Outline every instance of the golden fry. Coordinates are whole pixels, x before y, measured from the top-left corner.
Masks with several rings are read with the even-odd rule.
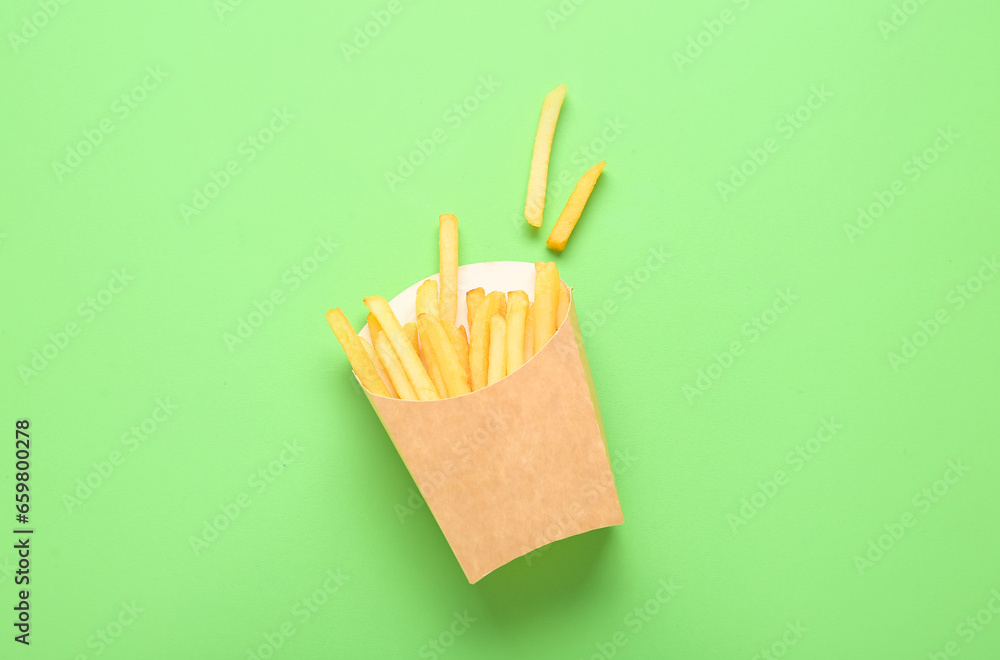
[[[383,330],[382,334],[386,335],[417,395],[420,400],[434,400],[439,398],[433,383],[423,366],[413,345],[407,338],[394,313],[384,298],[374,296],[364,298],[364,303],[377,318]],[[375,346],[388,372],[389,367],[376,344]],[[394,379],[393,384],[399,392]]]
[[[438,393],[441,398],[447,398],[447,392],[440,368],[433,354],[425,344],[426,340],[420,333],[417,324],[413,323],[419,345],[418,352]],[[438,285],[436,281],[429,279],[423,282],[417,289],[415,306],[417,315],[428,314],[437,317],[439,308],[438,291]],[[408,323],[404,326],[404,330],[412,324]]]
[[[475,315],[475,311],[484,299],[485,295],[483,287],[478,287],[467,292],[467,320],[470,339],[471,336],[473,321]]]
[[[549,236],[546,243],[549,248],[556,251],[563,251],[570,235],[575,227],[598,179],[604,168],[606,163],[602,161],[591,168],[582,176],[576,185]]]
[[[381,326],[373,314],[369,313],[367,316],[367,323],[369,331],[369,335],[372,342],[374,342],[377,334],[383,331],[382,330]]]
[[[421,336],[420,343],[419,354],[440,398],[447,398],[448,394],[440,367],[433,353],[426,345],[427,339]]]
[[[444,399],[449,397],[446,383],[439,363],[436,356],[430,348],[424,345],[428,340],[422,337],[421,340],[421,355],[426,363],[429,376],[434,384],[440,398]]]
[[[545,97],[536,133],[530,169],[525,214],[526,220],[535,227],[541,227],[545,201],[549,160],[555,129],[567,89],[565,84],[560,84]]]
[[[388,391],[388,395],[393,398],[399,398],[380,359],[369,341],[362,337],[359,337],[361,344],[375,368],[380,378]]]
[[[427,279],[418,287],[416,297],[416,313],[418,316],[423,313],[431,314],[437,318],[439,314],[438,284],[435,280]]]
[[[558,290],[558,303],[556,319],[557,328],[564,322],[569,307],[570,297],[568,288],[559,283]]]
[[[534,304],[534,353],[539,352],[555,332],[557,327],[556,316],[558,309],[558,291],[560,284],[557,267],[553,262],[548,262],[536,274]]]
[[[506,318],[506,345],[505,370],[506,374],[511,374],[524,363],[524,345],[525,323],[528,306],[528,297],[525,291],[516,290],[508,293],[508,310]],[[492,347],[492,335],[491,337],[491,349]],[[492,361],[490,366],[492,370]]]
[[[401,363],[399,358],[394,350],[386,332],[381,332],[376,338],[374,347],[384,366],[389,378],[401,399],[418,400],[418,396]]]
[[[442,324],[451,342],[458,358],[462,371],[467,382],[471,389],[471,381],[469,373],[469,347],[465,327],[446,324]]]
[[[419,353],[419,344],[416,323],[414,322],[408,322],[402,326],[403,331],[407,339],[412,346],[415,352]]]
[[[418,318],[419,333],[422,339],[422,346],[426,345],[426,351],[440,367],[440,371],[448,396],[458,396],[471,392],[467,377],[451,339],[447,336],[446,327],[438,318],[428,314],[420,314]]]
[[[458,262],[458,220],[453,214],[444,214],[439,217],[439,246],[440,310],[438,315],[445,325],[455,325],[457,312],[457,299],[458,285],[457,280]]]
[[[526,361],[534,355],[534,303],[530,303],[525,317],[524,340],[524,361]]]
[[[471,382],[473,390],[481,389],[488,384],[488,360],[490,321],[493,315],[498,313],[502,294],[498,292],[492,292],[484,298],[482,303],[477,306],[470,335],[470,346],[469,357]]]
[[[340,308],[328,310],[326,317],[330,326],[345,352],[353,370],[364,387],[372,393],[388,397],[389,393],[378,374],[374,365],[364,350],[359,338],[348,320]]]
[[[498,314],[494,314],[490,320],[490,343],[489,350],[487,383],[492,384],[504,377],[506,373],[506,360],[505,356],[506,346],[506,323],[504,318]]]

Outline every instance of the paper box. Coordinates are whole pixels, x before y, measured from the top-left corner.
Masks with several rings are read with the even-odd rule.
[[[450,545],[471,584],[493,570],[548,543],[591,530],[624,523],[612,472],[602,420],[571,296],[570,311],[551,340],[518,370],[490,386],[463,396],[433,401],[412,401],[389,398],[365,392]],[[535,266],[526,262],[492,262],[465,265],[458,268],[458,323],[466,325],[465,293],[473,287],[502,291],[523,290],[533,299]],[[421,280],[388,302],[401,324],[415,319],[415,297]],[[359,334],[370,339],[366,325]]]

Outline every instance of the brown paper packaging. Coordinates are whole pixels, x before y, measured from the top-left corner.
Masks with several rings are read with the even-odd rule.
[[[623,523],[600,412],[571,295],[569,312],[550,341],[519,369],[490,386],[467,395],[435,401],[411,401],[388,398],[365,392],[451,547],[470,583],[474,583],[495,569],[548,543],[595,529]],[[459,268],[458,323],[466,326],[465,292],[473,287],[504,291],[522,289],[533,299],[535,266],[526,262],[491,262],[465,265]],[[401,324],[414,319],[416,290],[421,280],[389,302]],[[367,325],[360,334],[368,338]]]

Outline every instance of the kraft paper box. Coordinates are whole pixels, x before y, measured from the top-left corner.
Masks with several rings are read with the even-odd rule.
[[[596,394],[582,345],[580,331],[571,297],[569,312],[551,340],[519,369],[490,386],[463,396],[434,401],[412,401],[389,398],[365,392],[450,545],[471,584],[497,568],[548,543],[599,528],[623,523]],[[458,277],[458,324],[466,325],[465,293],[471,288],[482,287],[487,291],[523,290],[533,299],[535,266],[526,262],[491,262],[460,266]],[[401,324],[415,319],[416,290],[423,278],[389,302]],[[367,325],[359,334],[370,339]]]

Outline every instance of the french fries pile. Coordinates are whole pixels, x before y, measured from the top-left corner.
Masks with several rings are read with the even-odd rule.
[[[437,280],[427,279],[418,288],[416,298],[416,320],[401,325],[384,297],[367,297],[362,300],[369,311],[368,324],[371,343],[358,335],[340,308],[330,309],[326,317],[360,382],[369,391],[380,396],[425,401],[460,396],[485,387],[512,373],[549,341],[568,312],[569,292],[561,283],[556,265],[552,262],[537,262],[533,303],[525,291],[485,292],[481,286],[466,293],[468,336],[464,325],[457,324],[458,222],[453,214],[440,215],[439,249],[440,253],[439,287]]]
[[[529,224],[537,228],[541,227],[546,195],[548,168],[555,129],[567,89],[566,84],[561,84],[546,96],[544,100],[535,139],[530,169],[525,212],[525,217]],[[593,166],[582,175],[570,196],[545,244],[554,251],[563,251],[572,232],[580,218],[594,187],[606,164],[604,160]]]

